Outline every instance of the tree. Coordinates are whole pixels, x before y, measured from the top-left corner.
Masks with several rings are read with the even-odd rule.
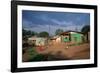
[[[33,36],[37,34],[33,31],[31,31],[31,36]]]
[[[57,35],[61,34],[63,31],[62,29],[57,29],[55,33]]]
[[[30,35],[33,33],[31,31],[26,31],[28,32],[25,34]]]
[[[81,32],[86,33],[90,31],[90,26],[89,25],[85,25],[82,29]]]
[[[38,33],[33,31],[22,29],[22,35],[25,36],[33,36],[38,35]]]
[[[86,35],[86,41],[88,42],[89,41],[88,36],[89,38],[88,33],[90,30],[90,26],[89,25],[85,25],[82,29],[81,32],[84,33],[85,37]]]
[[[22,29],[22,35],[25,36],[26,34],[26,30]]]
[[[22,29],[22,32],[23,36],[31,35],[33,33],[29,30]]]
[[[49,33],[44,31],[42,32],[41,32],[37,35],[40,37],[49,37]]]

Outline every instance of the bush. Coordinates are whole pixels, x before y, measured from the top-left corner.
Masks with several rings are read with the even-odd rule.
[[[22,47],[23,46],[24,47],[28,47],[30,45],[27,43],[23,43]]]
[[[37,55],[29,60],[30,62],[35,61],[46,61],[47,60],[46,56],[41,54],[37,54]]]
[[[23,55],[25,53],[25,49],[23,49],[22,52]]]

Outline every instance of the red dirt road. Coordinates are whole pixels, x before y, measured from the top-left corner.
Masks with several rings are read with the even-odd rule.
[[[50,53],[48,54],[58,55],[59,56],[60,55],[64,57],[64,58],[68,58],[73,60],[74,59],[89,59],[90,57],[90,47],[89,43],[86,43],[79,45],[74,46],[76,45],[73,46],[66,46],[69,44],[63,43],[57,43],[43,47],[46,49],[43,51],[39,51],[37,52],[42,54],[46,54]]]

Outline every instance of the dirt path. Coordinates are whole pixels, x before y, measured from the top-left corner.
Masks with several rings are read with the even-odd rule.
[[[46,54],[49,53],[54,55],[58,55],[56,54],[60,55],[58,54],[62,55],[67,58],[74,59],[89,59],[90,57],[90,48],[89,43],[87,43],[80,45],[76,46],[72,46],[68,47],[65,43],[56,43],[58,44],[50,45],[43,51],[38,53]]]

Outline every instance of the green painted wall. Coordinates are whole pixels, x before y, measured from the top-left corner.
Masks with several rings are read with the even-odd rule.
[[[79,43],[83,42],[83,35],[79,33],[77,33],[73,32],[75,33],[70,33],[70,37],[66,38],[68,36],[61,36],[62,43],[63,42],[71,42],[69,41]]]
[[[63,38],[64,42],[69,42],[69,38]]]
[[[81,43],[83,41],[82,37],[83,35],[78,33],[74,33],[72,34],[71,35],[71,41],[74,42]]]
[[[67,39],[66,36],[62,36],[62,40],[61,38],[62,42],[69,42],[70,41],[68,37]]]

